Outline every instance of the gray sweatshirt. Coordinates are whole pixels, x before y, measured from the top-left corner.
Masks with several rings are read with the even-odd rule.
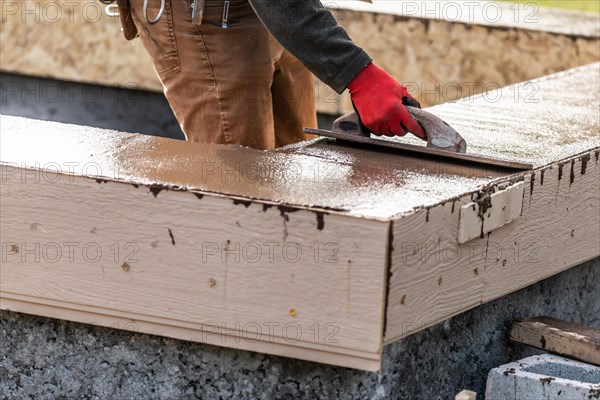
[[[325,9],[319,0],[249,0],[256,13],[266,27],[273,35],[288,51],[294,55],[321,80],[339,93],[343,92],[354,77],[372,61],[371,57],[362,49],[353,43],[344,29],[337,22],[329,11]]]

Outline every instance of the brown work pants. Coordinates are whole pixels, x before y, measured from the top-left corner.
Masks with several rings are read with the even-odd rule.
[[[228,28],[222,28],[224,0],[206,0],[203,22],[200,26],[193,25],[191,15],[191,0],[166,0],[166,8],[160,21],[153,25],[146,22],[143,10],[143,0],[131,0],[131,10],[141,41],[153,60],[156,71],[163,85],[165,94],[188,140],[197,142],[244,145],[258,149],[271,149],[304,140],[308,138],[302,131],[303,127],[316,127],[316,115],[314,95],[314,77],[302,64],[276,41],[259,20],[247,0],[231,0],[227,20]],[[160,8],[161,0],[148,0],[148,19],[154,19]]]

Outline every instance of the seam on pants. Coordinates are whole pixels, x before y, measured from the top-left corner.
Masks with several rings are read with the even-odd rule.
[[[177,43],[177,39],[173,19],[173,12],[172,7],[171,0],[167,0],[165,5],[169,7],[169,11],[167,15],[168,21],[169,37],[169,41],[172,49],[172,53],[176,58],[176,66],[169,71],[165,71],[166,77],[168,77],[180,72],[181,68],[179,53],[179,49]]]
[[[215,91],[215,95],[217,102],[219,106],[219,112],[221,119],[221,134],[223,135],[226,144],[231,144],[233,143],[227,132],[225,114],[223,108],[222,101],[218,84],[210,58],[208,51],[206,48],[204,39],[201,31],[194,25],[195,30],[200,37],[201,44],[202,50],[204,53],[206,62],[204,63],[208,66],[211,78],[212,78]]]

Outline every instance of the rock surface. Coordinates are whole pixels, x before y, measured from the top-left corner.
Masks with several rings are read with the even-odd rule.
[[[124,327],[130,331],[104,328],[2,311],[0,317],[0,399],[40,399],[73,398],[96,399],[192,399],[196,398],[277,399],[420,399],[447,400],[463,389],[472,389],[483,395],[487,374],[491,369],[507,362],[538,353],[538,351],[508,341],[508,333],[512,319],[532,315],[550,315],[600,328],[600,259],[596,259],[575,268],[465,313],[385,348],[382,371],[378,374],[164,338],[137,333],[135,325]]]

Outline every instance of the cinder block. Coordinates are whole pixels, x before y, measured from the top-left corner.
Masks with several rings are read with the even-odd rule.
[[[488,374],[486,393],[486,400],[536,400],[551,399],[580,400],[600,399],[600,367],[549,354],[545,354],[527,358],[495,368]]]

